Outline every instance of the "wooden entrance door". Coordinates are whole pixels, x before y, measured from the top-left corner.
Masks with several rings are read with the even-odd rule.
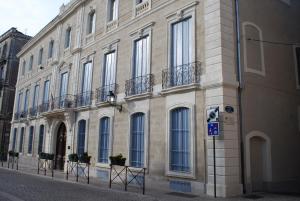
[[[55,169],[60,170],[64,170],[65,157],[66,151],[66,127],[64,123],[62,123],[59,128],[57,134],[56,143],[56,147],[55,164]]]

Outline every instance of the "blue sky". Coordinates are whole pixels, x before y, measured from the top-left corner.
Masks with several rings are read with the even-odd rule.
[[[12,27],[16,27],[20,31],[29,35],[33,36],[36,34],[49,22],[59,13],[59,8],[63,3],[67,4],[70,0],[0,0],[0,19],[1,23],[0,28],[0,36],[5,32]]]

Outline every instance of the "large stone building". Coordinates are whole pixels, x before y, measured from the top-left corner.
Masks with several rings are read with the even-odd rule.
[[[216,138],[216,179],[218,196],[231,196],[240,194],[244,191],[280,191],[289,184],[294,185],[299,181],[300,158],[292,156],[300,151],[299,116],[299,47],[300,35],[299,24],[295,19],[299,19],[300,2],[296,0],[183,0],[126,0],[74,0],[60,8],[60,14],[41,30],[23,49],[19,54],[21,62],[18,78],[14,118],[12,126],[11,148],[21,153],[21,164],[35,164],[39,152],[55,153],[56,169],[65,171],[67,154],[88,152],[92,157],[91,175],[97,177],[102,181],[108,181],[109,156],[121,153],[127,158],[127,165],[147,168],[147,187],[214,195],[213,140],[207,136],[206,110],[211,107],[219,106],[221,114],[220,122],[221,136]],[[107,101],[111,96],[116,96],[116,102]],[[234,109],[226,112],[225,107]]]
[[[8,150],[10,130],[11,128],[11,122],[13,111],[15,91],[15,87],[17,80],[17,76],[19,64],[19,61],[16,54],[20,51],[23,46],[30,38],[30,37],[20,32],[15,28],[12,28],[0,36],[0,153],[3,153],[5,157]]]

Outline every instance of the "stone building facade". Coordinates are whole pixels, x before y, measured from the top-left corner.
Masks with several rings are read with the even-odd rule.
[[[13,111],[15,91],[15,87],[17,80],[17,76],[19,64],[19,61],[16,54],[20,51],[23,46],[30,38],[30,37],[20,32],[15,28],[12,28],[0,36],[0,98],[0,152],[4,153],[5,156],[8,151],[9,139],[11,126],[11,122]]]
[[[277,152],[282,148],[275,143],[271,151],[267,144],[280,141],[283,130],[278,129],[268,130],[273,121],[263,124],[259,121],[265,110],[273,110],[274,101],[267,94],[273,91],[263,86],[275,82],[282,73],[278,68],[290,73],[282,81],[296,82],[295,69],[296,65],[292,47],[284,59],[290,65],[273,67],[281,62],[267,63],[267,59],[277,58],[282,61],[282,57],[267,58],[261,30],[268,29],[270,33],[264,37],[274,41],[272,27],[267,23],[259,25],[262,21],[252,15],[253,11],[258,10],[261,18],[265,14],[259,6],[261,1],[209,0],[198,1],[192,0],[143,0],[139,1],[103,0],[74,0],[60,8],[60,13],[29,42],[18,55],[21,62],[19,71],[12,129],[11,148],[21,153],[20,161],[24,164],[35,164],[40,152],[55,153],[56,170],[64,170],[68,154],[75,153],[82,154],[86,152],[92,156],[91,175],[97,177],[102,181],[107,181],[109,177],[109,156],[121,153],[127,158],[126,164],[135,167],[147,167],[146,181],[148,186],[173,191],[214,194],[213,142],[211,137],[207,137],[207,125],[206,110],[211,107],[219,106],[221,115],[220,122],[221,136],[216,139],[216,188],[218,196],[232,196],[241,194],[245,190],[272,190],[272,184],[288,181],[291,177],[279,171],[281,157]],[[264,8],[270,12],[267,20],[273,22],[269,5],[285,13],[279,17],[276,31],[289,30],[284,37],[277,39],[297,41],[299,25],[290,23],[286,25],[289,29],[282,29],[283,24],[298,15],[299,6],[297,1],[263,0]],[[286,110],[286,115],[296,114],[299,95],[296,86],[292,84],[281,90],[289,90],[294,104],[289,104],[290,110]],[[299,137],[296,118],[289,125],[289,133],[295,138],[290,141],[296,142]],[[296,166],[290,169],[289,175],[296,179],[299,160],[285,159]],[[261,169],[251,169],[251,161],[261,160]],[[281,128],[280,113],[275,117],[271,114],[267,113]],[[292,143],[284,148],[296,151],[300,148]],[[265,163],[261,155],[268,158],[272,155],[272,163]],[[226,105],[235,109],[232,113],[225,112]],[[267,102],[258,109],[260,104],[256,101],[260,98]],[[256,83],[259,89],[251,88],[251,80]],[[258,43],[247,45],[252,39]],[[109,98],[116,98],[116,102],[109,102]],[[261,96],[256,96],[262,87]]]

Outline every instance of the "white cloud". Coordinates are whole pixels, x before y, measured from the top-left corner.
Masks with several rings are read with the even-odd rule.
[[[59,12],[59,8],[63,3],[67,4],[70,0],[0,0],[0,19],[1,23],[0,30],[0,36],[5,32],[12,27],[16,27],[20,31],[24,33],[25,31],[29,35],[33,36],[36,34],[56,16]]]

